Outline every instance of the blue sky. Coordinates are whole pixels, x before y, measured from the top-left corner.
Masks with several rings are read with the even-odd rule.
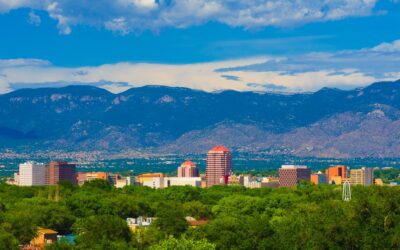
[[[314,91],[326,86],[330,87],[349,88],[364,86],[374,81],[400,79],[400,29],[400,2],[395,0],[377,1],[373,0],[331,1],[307,0],[293,1],[256,0],[252,1],[238,0],[168,0],[144,0],[60,1],[0,0],[0,30],[2,34],[0,50],[0,92],[7,92],[13,89],[28,86],[59,86],[69,84],[91,84],[104,87],[116,93],[130,87],[152,84],[189,87],[210,91],[224,89],[267,91]]]

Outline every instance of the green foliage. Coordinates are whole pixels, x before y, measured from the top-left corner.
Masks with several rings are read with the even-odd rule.
[[[400,169],[396,168],[392,168],[388,169],[380,169],[374,170],[374,175],[376,178],[380,178],[384,180],[385,183],[394,182],[400,182]]]
[[[167,236],[171,235],[176,237],[185,232],[188,226],[181,208],[171,204],[164,204],[159,207],[158,213],[156,214],[157,218],[155,222],[156,227]]]
[[[162,241],[160,244],[150,247],[150,250],[211,250],[216,249],[215,245],[206,241],[207,240],[192,240],[184,238],[179,239],[173,238],[172,236],[166,240]]]
[[[182,208],[185,215],[193,217],[197,219],[202,219],[211,218],[212,216],[211,210],[210,206],[208,206],[204,204],[199,201],[192,201],[184,203]]]
[[[86,218],[81,219],[76,222],[73,227],[74,234],[78,236],[77,241],[79,248],[84,249],[92,248],[93,247],[101,249],[125,249],[122,247],[128,246],[128,243],[131,242],[132,236],[130,231],[125,221],[118,217],[110,215],[100,215],[96,216],[93,216]]]
[[[0,250],[19,250],[18,241],[14,236],[14,235],[8,232],[4,231],[4,229],[0,229]]]
[[[82,189],[91,190],[95,189],[105,191],[109,191],[113,188],[109,182],[105,180],[97,179],[94,180],[85,182],[83,186],[82,185]]]
[[[56,242],[57,243],[47,245],[45,248],[45,250],[73,250],[74,248],[74,246],[68,242],[64,240],[60,240]]]
[[[61,241],[46,248],[63,250],[78,249],[202,249],[400,249],[400,187],[358,186],[352,187],[352,200],[348,202],[341,201],[341,187],[332,185],[315,185],[305,182],[294,188],[264,189],[247,189],[242,187],[216,186],[206,189],[187,187],[175,187],[159,190],[143,187],[126,187],[122,189],[116,189],[103,181],[95,181],[78,188],[64,183],[54,187],[18,187],[0,184],[0,249],[18,249],[18,245],[27,243],[35,236],[38,227],[53,229],[62,234],[72,233],[77,237],[74,245]],[[126,218],[139,216],[157,217],[152,225],[132,233],[125,222]],[[208,224],[189,229],[185,216],[208,220]]]

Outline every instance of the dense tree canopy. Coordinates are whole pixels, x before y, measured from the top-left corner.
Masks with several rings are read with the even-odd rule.
[[[76,187],[63,183],[58,186],[40,187],[20,187],[0,184],[0,249],[18,249],[18,245],[28,243],[36,234],[38,227],[53,229],[64,235],[72,234],[76,236],[75,244],[63,240],[46,248],[51,249],[200,249],[366,249],[400,249],[400,187],[368,187],[356,186],[352,187],[352,200],[348,202],[341,201],[341,187],[332,185],[314,185],[303,183],[295,188],[263,189],[247,189],[239,186],[233,187],[216,186],[208,189],[189,187],[173,187],[157,190],[145,187],[134,186],[117,189],[102,181],[92,181],[81,187]],[[126,218],[140,216],[157,217],[150,227],[131,232],[126,223]],[[193,228],[189,227],[185,219],[186,215],[201,220],[208,220],[208,224]]]

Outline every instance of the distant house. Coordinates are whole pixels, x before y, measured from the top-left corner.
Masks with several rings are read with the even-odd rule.
[[[37,234],[35,238],[31,240],[30,244],[21,247],[22,250],[39,250],[44,249],[46,245],[49,245],[54,243],[57,242],[58,237],[58,232],[50,229],[39,228]]]
[[[189,227],[194,228],[195,228],[202,225],[206,225],[208,222],[209,221],[202,219],[204,220],[196,220],[195,218],[188,216],[186,217],[185,218],[185,219],[187,222],[189,226]]]
[[[146,217],[140,216],[137,218],[127,218],[126,221],[128,226],[132,232],[136,232],[138,229],[139,228],[146,228],[151,225],[155,218],[151,217]]]

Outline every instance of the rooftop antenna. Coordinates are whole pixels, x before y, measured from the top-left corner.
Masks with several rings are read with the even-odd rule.
[[[343,184],[343,192],[342,197],[343,201],[350,201],[351,199],[351,190],[350,183],[347,179]]]

